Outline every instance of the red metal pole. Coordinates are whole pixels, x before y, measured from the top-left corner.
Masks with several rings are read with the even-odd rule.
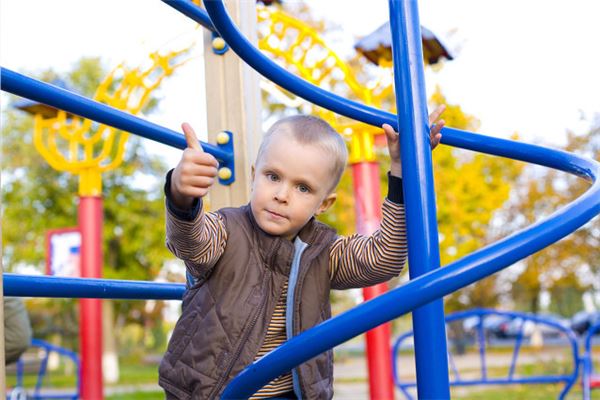
[[[80,331],[81,365],[81,383],[80,392],[82,400],[96,400],[103,399],[102,360],[102,304],[100,299],[80,299]],[[79,206],[79,225],[81,232],[81,276],[85,278],[101,278],[103,261],[102,248],[103,205],[101,197],[93,196],[81,196]]]
[[[357,232],[366,235],[373,233],[379,227],[382,216],[381,211],[379,170],[377,162],[357,162],[352,165]],[[371,330],[366,333],[366,348],[368,365],[370,400],[394,400],[394,389],[390,343],[391,335],[390,323],[385,323]],[[387,291],[387,284],[383,283],[363,289],[363,295],[365,302]]]

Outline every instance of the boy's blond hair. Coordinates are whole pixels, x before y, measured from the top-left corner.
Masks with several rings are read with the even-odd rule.
[[[339,182],[347,164],[348,154],[346,145],[342,137],[327,122],[320,118],[308,115],[296,115],[283,118],[274,123],[265,134],[260,145],[257,155],[257,163],[268,146],[272,137],[277,134],[282,134],[287,133],[300,143],[316,145],[322,149],[329,155],[332,162],[332,174],[333,180],[328,192],[333,192]]]

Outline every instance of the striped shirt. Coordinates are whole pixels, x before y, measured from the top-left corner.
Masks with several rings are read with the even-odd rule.
[[[346,237],[338,237],[331,246],[329,258],[329,272],[332,289],[343,289],[369,286],[386,281],[392,276],[396,276],[402,272],[407,255],[404,206],[386,199],[382,206],[383,217],[380,228],[371,235],[367,236],[357,234]],[[201,210],[193,220],[187,221],[178,218],[168,210],[167,215],[167,247],[178,257],[184,260],[188,270],[194,277],[200,277],[209,268],[215,265],[224,251],[227,239],[227,233],[221,215],[214,212],[205,213]],[[256,360],[285,342],[287,338],[285,325],[286,315],[286,305],[288,282],[286,281],[283,289],[270,321],[264,341],[254,360]],[[251,399],[270,398],[293,390],[291,373],[287,373],[273,380],[256,393]]]

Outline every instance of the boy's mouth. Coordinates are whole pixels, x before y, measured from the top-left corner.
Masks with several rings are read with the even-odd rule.
[[[282,215],[267,209],[268,210],[266,210],[268,214],[275,218],[280,218],[284,219],[286,217]]]

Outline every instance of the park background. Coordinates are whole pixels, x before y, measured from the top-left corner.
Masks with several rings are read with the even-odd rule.
[[[421,23],[438,35],[455,59],[425,69],[430,106],[442,103],[449,105],[445,118],[449,126],[561,148],[598,159],[600,122],[598,97],[600,78],[596,71],[600,55],[591,49],[600,29],[594,21],[600,7],[592,1],[558,2],[506,2],[421,2]],[[0,0],[0,60],[3,66],[50,82],[58,77],[77,91],[90,97],[104,76],[121,62],[134,68],[147,62],[150,52],[180,49],[195,44],[186,55],[190,60],[170,77],[166,78],[143,111],[143,117],[176,130],[182,121],[190,121],[200,133],[205,131],[201,30],[160,1],[53,2]],[[442,147],[434,153],[442,266],[550,214],[584,191],[587,184],[556,172]],[[102,177],[105,206],[104,248],[105,278],[171,281],[183,281],[183,268],[164,248],[162,180],[166,171],[177,163],[179,151],[131,137],[123,167]],[[3,264],[6,271],[24,273],[45,273],[45,230],[76,224],[77,178],[51,170],[33,148],[31,141],[33,118],[11,107],[15,99],[2,93],[2,180]],[[597,218],[559,243],[490,278],[446,298],[446,312],[481,306],[532,312],[551,312],[567,318],[582,310],[598,310],[600,303],[599,228]],[[366,13],[361,2],[283,2],[283,8],[314,27],[366,85],[382,73],[355,52],[353,45],[387,20],[386,2],[375,2]],[[147,363],[150,376],[157,356],[163,351],[179,302],[109,301],[106,313],[115,331],[112,345],[122,361],[121,378],[135,382],[136,363]],[[78,315],[75,300],[29,299],[27,303],[36,336],[76,351]],[[341,184],[338,205],[324,218],[345,235],[355,230],[351,179],[347,173]],[[265,125],[276,115],[298,111],[283,108],[274,96],[264,95]],[[352,307],[360,297],[359,291],[333,294],[336,312]],[[393,323],[395,334],[410,328],[410,318],[402,318]],[[347,353],[360,352],[360,338],[349,345]],[[384,153],[380,154],[382,178],[386,168]],[[406,274],[390,286],[399,285],[408,278]]]

